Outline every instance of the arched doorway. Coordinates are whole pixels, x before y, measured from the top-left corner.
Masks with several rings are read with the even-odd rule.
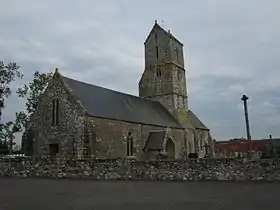
[[[173,159],[175,158],[175,146],[172,140],[169,138],[166,143],[166,148],[165,148],[168,158]]]

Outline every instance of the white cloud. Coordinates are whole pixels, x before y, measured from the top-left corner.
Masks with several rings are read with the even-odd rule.
[[[64,75],[121,91],[137,94],[137,84],[144,67],[144,58],[143,43],[155,19],[164,20],[164,27],[168,29],[185,44],[185,52],[190,106],[206,123],[212,130],[217,139],[223,139],[243,135],[244,129],[243,109],[240,97],[245,93],[250,97],[249,104],[249,109],[252,120],[252,129],[254,137],[265,136],[269,129],[275,135],[280,135],[278,129],[280,122],[277,117],[280,113],[276,105],[280,100],[277,94],[279,88],[280,64],[278,56],[280,52],[279,30],[280,18],[278,10],[280,2],[275,0],[263,1],[259,0],[237,1],[210,0],[201,2],[195,1],[186,1],[164,2],[157,0],[150,2],[146,1],[112,0],[97,1],[83,0],[78,2],[72,1],[39,1],[31,0],[19,1],[11,0],[1,4],[0,23],[2,28],[0,36],[0,60],[8,61],[13,60],[19,62],[26,77],[21,83],[30,79],[35,70],[40,70],[46,72],[58,67]],[[5,114],[5,118],[10,118],[13,112],[19,108],[11,98],[10,109]],[[264,119],[270,127],[261,125]]]

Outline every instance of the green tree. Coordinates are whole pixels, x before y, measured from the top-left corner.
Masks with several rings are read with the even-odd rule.
[[[0,141],[0,155],[7,155],[9,152],[8,144],[3,141]]]
[[[2,111],[5,106],[5,99],[9,97],[11,94],[12,93],[10,85],[13,82],[18,78],[20,78],[20,80],[23,76],[19,70],[19,66],[14,62],[8,63],[6,66],[3,61],[0,61],[0,119],[1,121]]]
[[[12,93],[11,87],[10,87],[12,82],[13,82],[17,79],[22,79],[23,75],[19,70],[20,67],[14,62],[10,62],[6,66],[3,61],[0,61],[0,122],[1,120],[0,127],[0,153],[2,154],[6,154],[9,150],[9,148],[11,153],[12,149],[12,148],[14,137],[15,139],[14,135],[18,130],[18,129],[15,123],[11,121],[9,122],[3,122],[1,118],[2,118],[2,112],[5,107],[5,101]]]
[[[25,110],[20,112],[16,113],[16,126],[18,126],[21,131],[26,127],[26,123],[27,123],[31,115],[35,110],[36,108],[41,95],[44,92],[52,77],[52,73],[41,73],[38,71],[36,71],[33,76],[33,80],[26,84],[22,87],[17,90],[17,93],[20,98],[22,98],[26,99],[25,108]]]
[[[16,127],[15,122],[10,121],[4,124],[3,125],[0,134],[0,140],[1,138],[0,145],[0,154],[5,154],[10,153],[11,155],[12,151],[12,148],[15,143],[14,142],[15,137],[14,134],[15,133],[19,131],[17,125]]]

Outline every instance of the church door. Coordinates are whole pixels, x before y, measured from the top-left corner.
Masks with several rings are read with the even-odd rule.
[[[172,140],[170,138],[167,140],[166,147],[166,151],[168,158],[173,159],[175,158],[175,146]]]

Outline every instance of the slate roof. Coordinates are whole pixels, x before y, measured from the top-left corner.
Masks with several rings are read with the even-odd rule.
[[[197,129],[209,130],[200,120],[191,110],[188,110],[188,116],[192,125]]]
[[[150,132],[147,140],[144,147],[144,151],[145,151],[149,150],[147,151],[161,150],[163,149],[163,145],[166,132],[164,131],[153,131],[151,132]]]
[[[88,113],[87,114],[94,117],[98,117],[118,120],[131,122],[143,124],[155,125],[174,128],[183,128],[172,115],[158,102],[153,101],[115,91],[98,86],[86,83],[65,77],[64,76],[64,80],[71,90],[73,95],[79,100],[86,109]]]

